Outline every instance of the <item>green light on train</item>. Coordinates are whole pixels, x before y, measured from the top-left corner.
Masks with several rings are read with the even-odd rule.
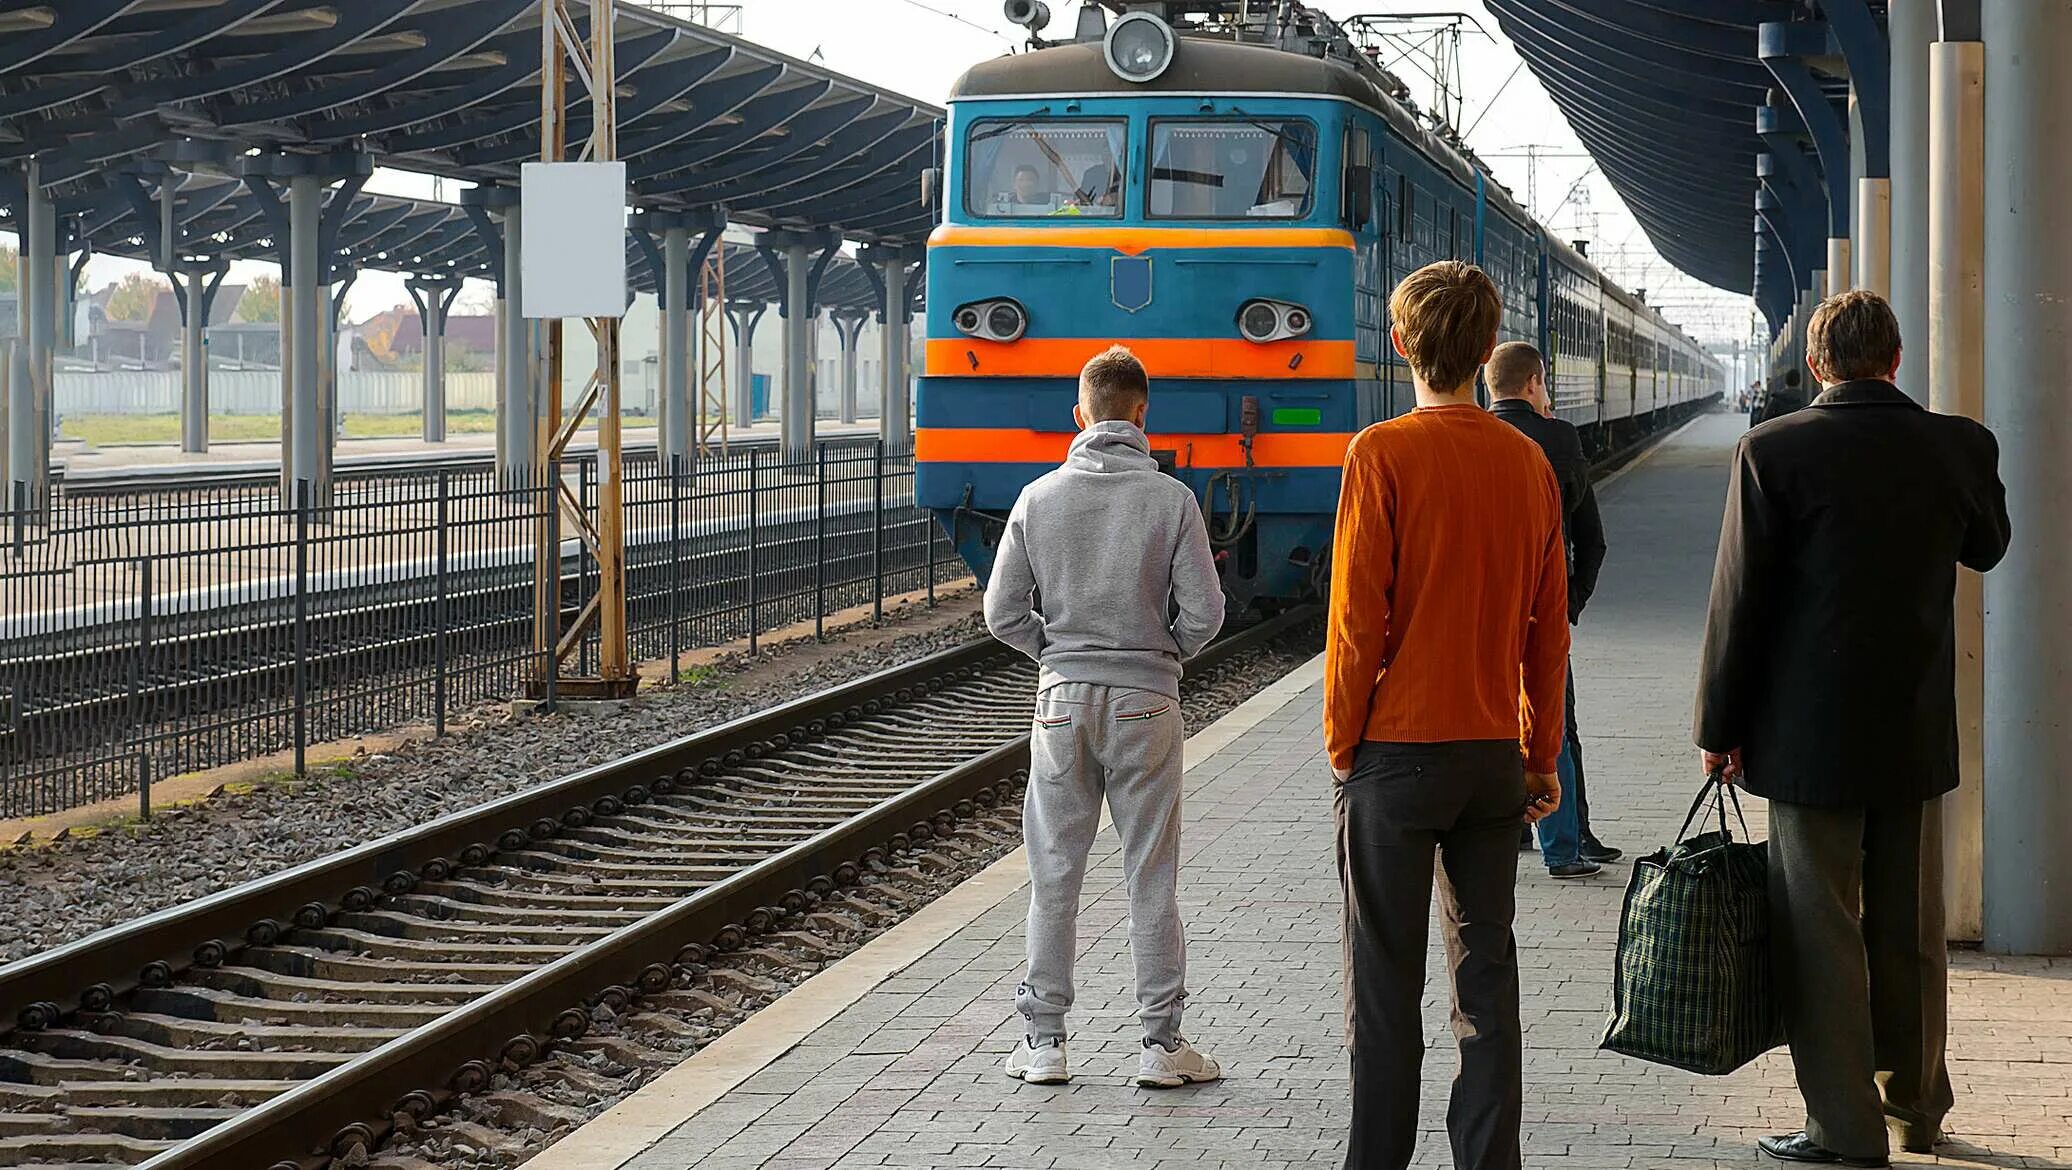
[[[1276,426],[1313,426],[1321,424],[1321,408],[1280,407],[1272,410],[1271,419]]]

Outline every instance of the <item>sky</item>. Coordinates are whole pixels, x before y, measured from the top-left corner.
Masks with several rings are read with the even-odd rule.
[[[1645,288],[1652,303],[1702,341],[1726,341],[1749,336],[1752,305],[1748,298],[1720,292],[1682,275],[1656,254],[1641,228],[1591,161],[1553,102],[1499,31],[1496,20],[1478,0],[1466,0],[1459,49],[1459,112],[1453,120],[1498,178],[1562,239],[1591,239],[1591,257],[1627,288]],[[973,63],[1022,47],[1026,37],[1003,17],[1000,0],[739,0],[739,11],[712,19],[725,30],[893,91],[940,104],[958,76]],[[369,273],[357,283],[346,316],[355,322],[407,300],[400,277]],[[1428,12],[1446,6],[1425,0],[1325,0],[1315,5],[1330,13]],[[368,189],[421,197],[434,194],[423,176],[380,174]],[[97,289],[140,265],[104,257],[89,267],[86,284]],[[1432,108],[1436,85],[1413,64],[1395,66],[1419,103]],[[1078,6],[1075,0],[1050,0],[1053,35],[1070,29]],[[272,265],[239,264],[233,280],[271,271]],[[654,7],[691,6],[684,0],[660,0]],[[480,302],[485,292],[477,288],[463,299]],[[442,196],[451,200],[458,185],[448,183]]]

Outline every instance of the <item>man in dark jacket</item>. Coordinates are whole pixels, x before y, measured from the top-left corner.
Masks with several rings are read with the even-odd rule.
[[[1785,371],[1778,386],[1772,389],[1765,397],[1752,425],[1776,419],[1804,408],[1807,404],[1801,385],[1802,379],[1800,371],[1794,368]]]
[[[1750,430],[1735,451],[1702,654],[1694,734],[1706,769],[1769,799],[1774,961],[1807,1122],[1804,1132],[1761,1139],[1761,1149],[1782,1160],[1887,1166],[1888,1118],[1903,1149],[1928,1152],[1953,1101],[1944,1059],[1946,1004],[1940,796],[1958,785],[1953,603],[1958,564],[1986,572],[2006,553],[2010,532],[1993,435],[1971,420],[1926,412],[1893,386],[1901,349],[1897,322],[1884,299],[1859,289],[1825,300],[1808,325],[1808,363],[1825,389],[1807,408]]]
[[[1589,473],[1589,464],[1575,426],[1552,416],[1542,354],[1524,341],[1499,344],[1485,367],[1484,378],[1493,400],[1491,411],[1534,440],[1548,458],[1561,489],[1568,559],[1569,619],[1575,625],[1594,590],[1607,549],[1604,531]],[[1562,807],[1538,823],[1543,860],[1555,877],[1590,877],[1622,853],[1599,842],[1590,827],[1571,669],[1566,692],[1566,740],[1561,772],[1565,796]],[[1520,843],[1530,848],[1530,830]]]

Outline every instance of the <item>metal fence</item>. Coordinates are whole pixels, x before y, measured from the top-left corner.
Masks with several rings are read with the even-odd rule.
[[[458,464],[339,477],[325,499],[266,483],[68,496],[61,481],[44,509],[19,496],[1,515],[7,540],[0,552],[0,816],[28,816],[135,793],[148,814],[152,780],[293,749],[299,765],[305,746],[422,722],[442,729],[454,711],[522,694],[545,661],[532,650],[533,568],[551,481],[512,483],[484,465]],[[629,624],[636,660],[668,659],[806,621],[822,629],[829,614],[918,590],[967,575],[926,513],[914,506],[912,454],[865,440],[828,442],[792,460],[768,449],[664,466],[650,453],[625,460]],[[565,622],[593,584],[597,566],[587,546],[560,538]],[[594,517],[599,472],[593,455],[554,470]],[[581,669],[596,663],[595,637],[575,649]]]

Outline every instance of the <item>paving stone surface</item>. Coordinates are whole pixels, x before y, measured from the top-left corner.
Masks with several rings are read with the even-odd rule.
[[[1084,895],[1070,1086],[1030,1087],[1002,1078],[999,1060],[1021,1031],[1010,1001],[1022,958],[1023,896],[1011,896],[635,1159],[637,1170],[823,1170],[858,1167],[1258,1170],[1339,1165],[1349,1108],[1340,1016],[1340,895],[1333,869],[1328,776],[1319,748],[1319,695],[1315,687],[1189,773],[1182,896],[1190,945],[1188,1034],[1223,1061],[1228,1079],[1215,1085],[1151,1092],[1128,1084],[1137,1049],[1124,890],[1112,833],[1103,832]],[[1735,417],[1708,416],[1607,490],[1603,502],[1612,545],[1601,588],[1579,630],[1575,659],[1595,821],[1606,841],[1642,853],[1672,837],[1698,782],[1688,731],[1694,665]],[[1555,882],[1527,855],[1521,857],[1519,919],[1526,1054],[1525,1164],[1579,1169],[1756,1167],[1755,1137],[1802,1122],[1788,1059],[1776,1052],[1729,1078],[1701,1078],[1598,1051],[1626,864],[1590,881]],[[2072,1168],[2072,962],[1959,954],[1952,960],[1952,1066],[1959,1102],[1941,1158],[1901,1156],[1898,1164]],[[1442,1109],[1454,1067],[1442,954],[1435,936],[1427,998],[1428,1050],[1418,1167],[1447,1166]]]

